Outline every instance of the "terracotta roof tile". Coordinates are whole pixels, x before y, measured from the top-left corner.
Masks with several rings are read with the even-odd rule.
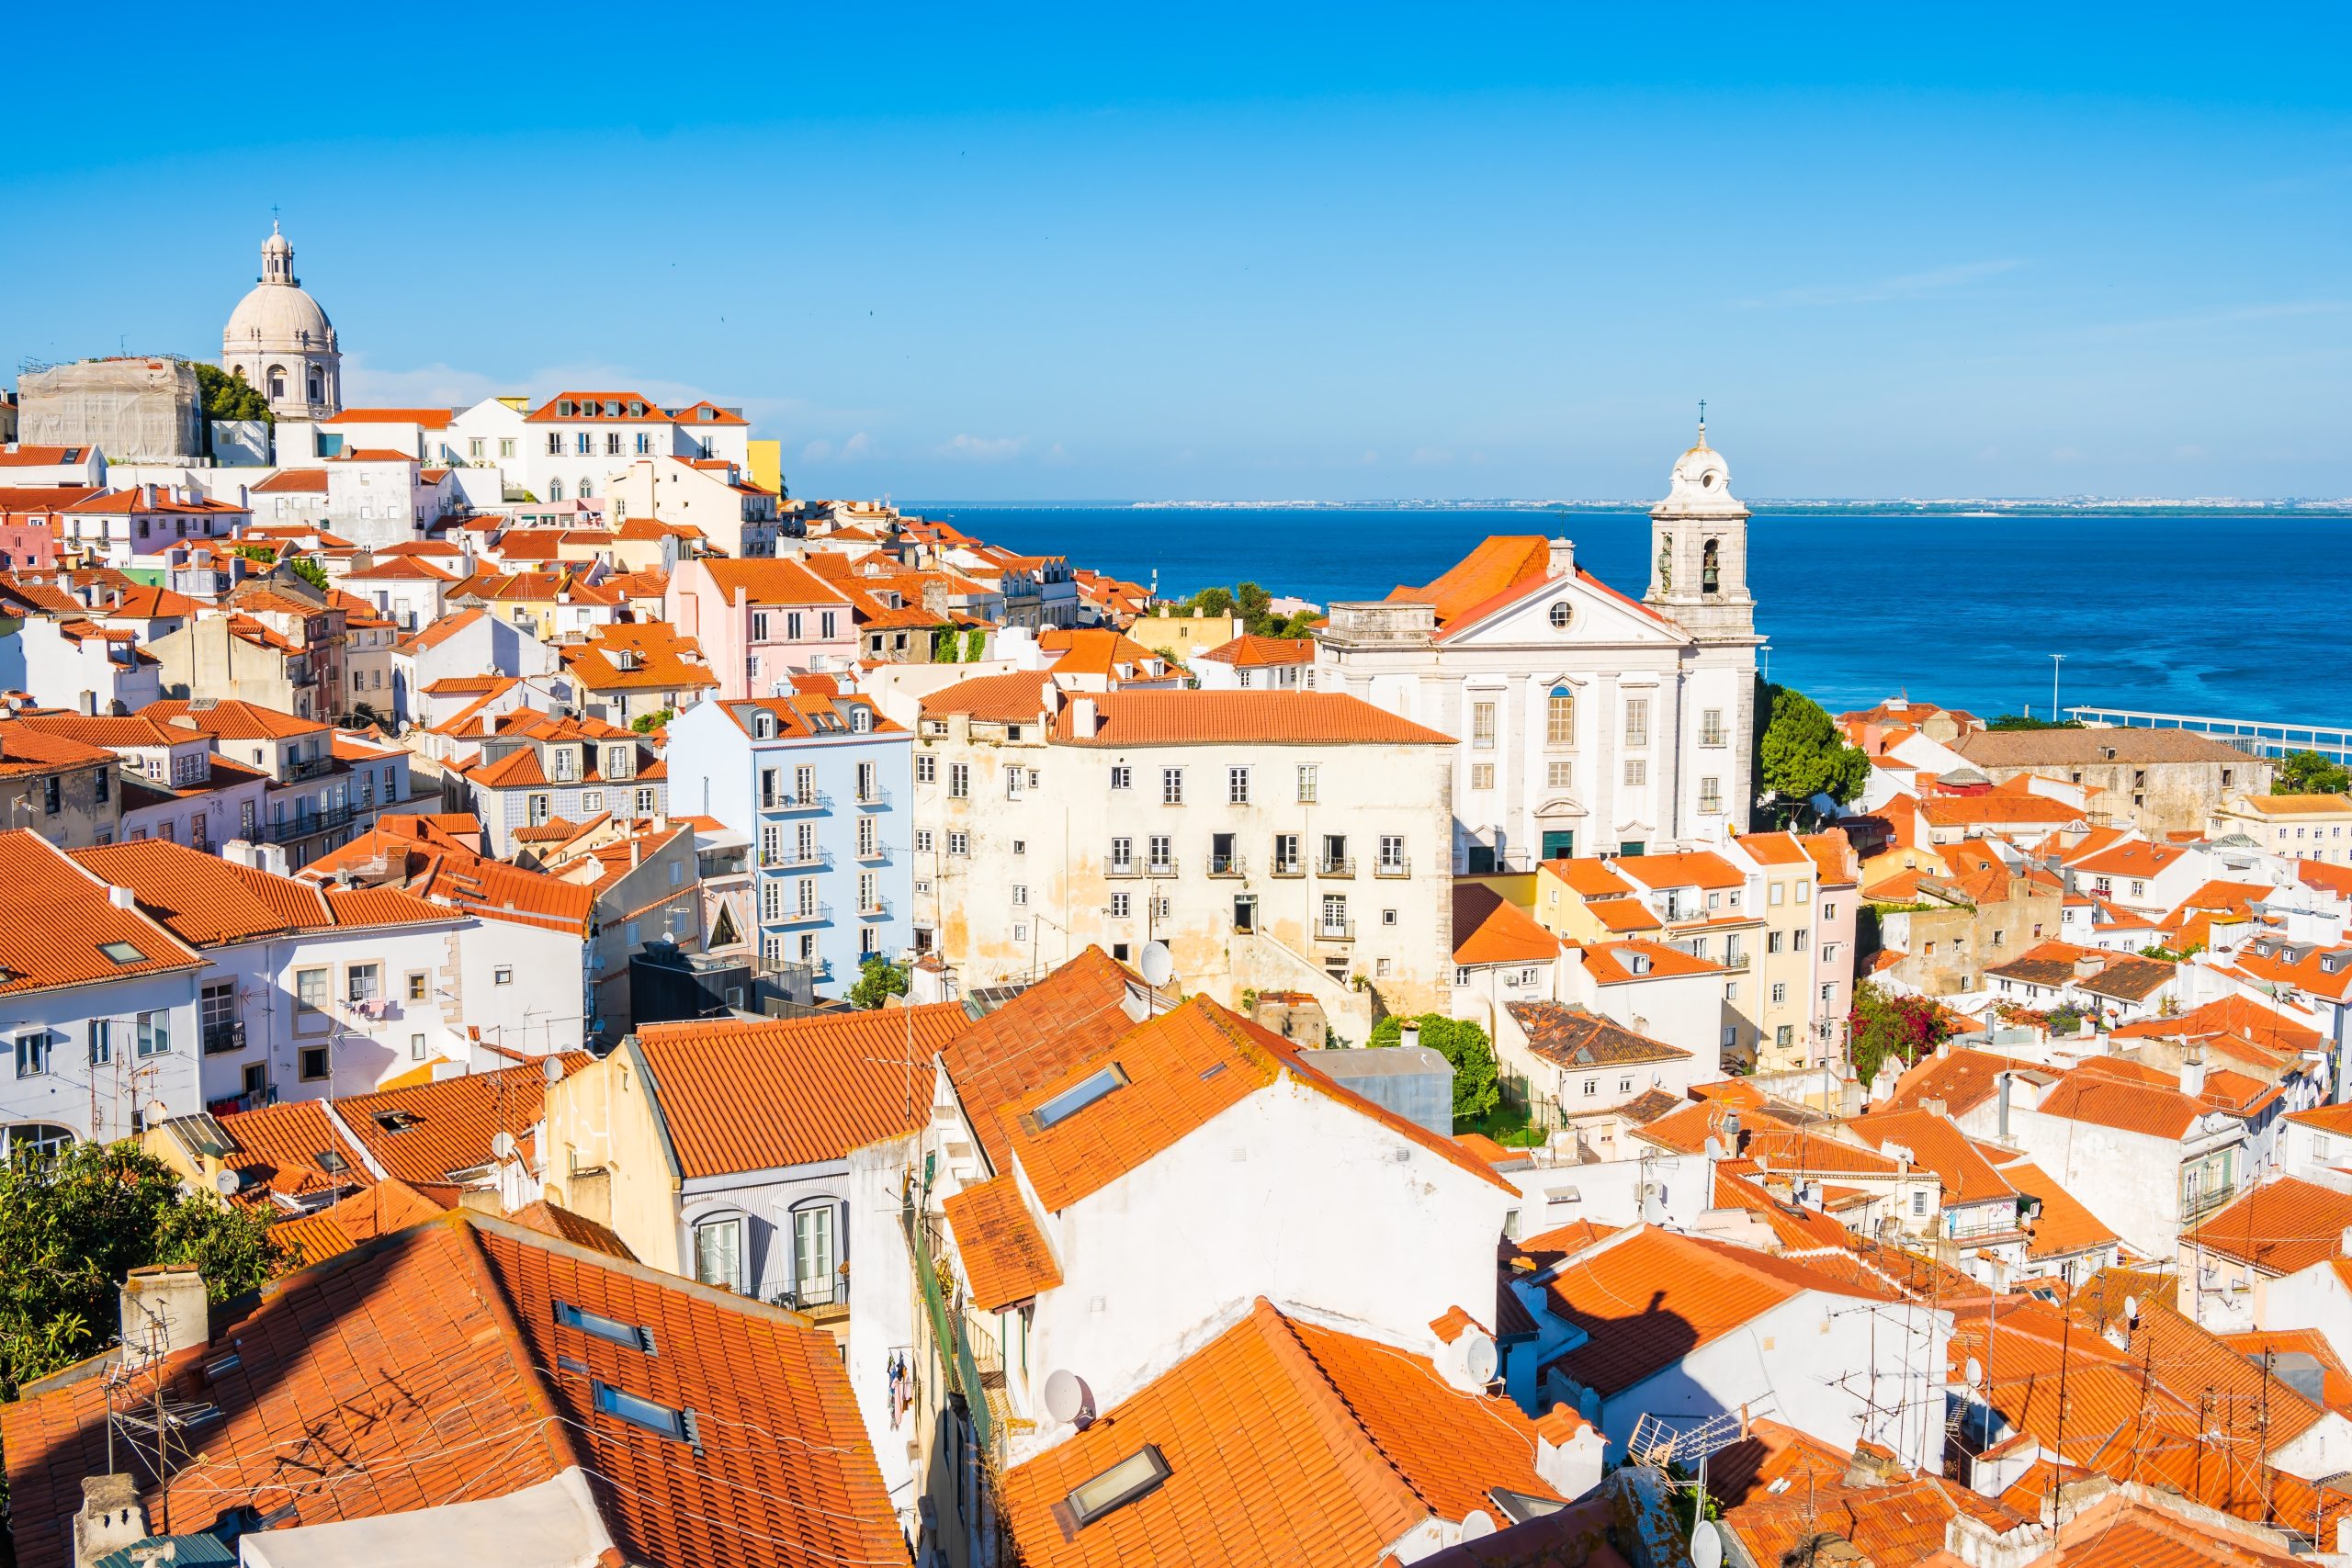
[[[1016,1178],[1007,1174],[964,1189],[942,1205],[974,1303],[985,1312],[1000,1312],[1062,1283],[1062,1274],[1043,1233],[1026,1205]]]
[[[2028,1255],[2037,1259],[2064,1256],[2120,1243],[2120,1238],[2068,1191],[2031,1162],[2017,1162],[1999,1167],[2000,1177],[2019,1192],[2041,1201],[2039,1214],[2030,1224]]]
[[[1061,743],[1106,747],[1166,744],[1245,743],[1258,745],[1361,743],[1453,745],[1452,738],[1384,711],[1354,696],[1335,693],[1275,691],[1121,690],[1074,698],[1063,705],[1054,722],[1055,739]],[[1090,700],[1097,705],[1097,727],[1091,739],[1079,738],[1074,729],[1076,703]]]
[[[2198,1242],[2204,1249],[2250,1264],[2273,1276],[2293,1273],[2345,1253],[2344,1232],[2352,1225],[2352,1195],[2290,1175],[2259,1185],[2208,1216],[2197,1227]]]
[[[106,880],[75,862],[28,829],[0,833],[0,882],[9,892],[0,903],[0,997],[190,969],[203,965],[201,955],[141,910],[116,907]],[[120,943],[113,955],[104,950]]]
[[[493,1138],[502,1131],[514,1136],[524,1152],[530,1152],[535,1131],[544,1115],[545,1066],[537,1060],[530,1065],[471,1074],[336,1100],[335,1114],[389,1175],[420,1186],[446,1184],[459,1175],[494,1163]],[[565,1053],[552,1058],[567,1076],[591,1060],[584,1053]]]
[[[1552,1001],[1508,1002],[1507,1009],[1527,1036],[1530,1050],[1546,1061],[1570,1070],[1591,1066],[1610,1066],[1690,1060],[1691,1053],[1644,1035],[1581,1008]]]
[[[1462,967],[1500,964],[1545,964],[1556,961],[1561,954],[1560,940],[1535,921],[1527,912],[1485,886],[1475,882],[1456,883],[1453,895],[1453,964]]]
[[[966,1030],[942,1048],[939,1055],[966,1115],[995,1172],[1010,1170],[1011,1145],[998,1111],[1075,1065],[1104,1051],[1143,1015],[1142,987],[1097,946],[1091,947]]]

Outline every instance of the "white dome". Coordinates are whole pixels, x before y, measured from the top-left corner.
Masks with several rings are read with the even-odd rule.
[[[1727,466],[1720,453],[1706,445],[1704,425],[1701,425],[1697,443],[1677,459],[1672,468],[1669,494],[1661,505],[1683,515],[1714,513],[1745,515],[1745,510],[1729,491]]]
[[[272,351],[325,350],[334,346],[333,328],[324,311],[308,293],[295,285],[265,282],[253,288],[236,306],[224,331],[224,349],[231,352],[256,347]]]

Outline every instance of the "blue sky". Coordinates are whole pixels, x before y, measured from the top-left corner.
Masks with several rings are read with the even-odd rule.
[[[493,17],[443,5],[390,13],[307,7],[288,29],[188,25],[182,12],[114,12],[100,50],[74,15],[52,8],[12,35],[70,94],[19,106],[0,177],[0,364],[147,347],[210,355],[279,203],[302,276],[338,324],[354,399],[407,402],[608,385],[740,404],[784,444],[796,492],[935,498],[1641,497],[1655,493],[1702,396],[1739,489],[1753,495],[2352,495],[2352,144],[2346,7],[2089,10],[1883,7],[1077,8],[769,7],[751,17],[586,3]]]

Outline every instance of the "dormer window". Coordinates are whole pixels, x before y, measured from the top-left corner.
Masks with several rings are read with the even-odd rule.
[[[775,720],[773,714],[763,711],[755,714],[753,728],[754,738],[762,739],[770,739],[775,737]]]

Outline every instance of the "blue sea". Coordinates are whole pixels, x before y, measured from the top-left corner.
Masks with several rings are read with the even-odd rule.
[[[2064,654],[2060,703],[2306,724],[2352,724],[2352,688],[2333,628],[2352,599],[2352,516],[2312,511],[2233,514],[2201,511],[1989,515],[1758,511],[1750,523],[1750,580],[1771,680],[1807,692],[1836,713],[1899,693],[1988,715],[2049,709],[2053,654]],[[1384,597],[1395,585],[1430,581],[1489,533],[1566,534],[1585,568],[1636,598],[1647,588],[1648,521],[1642,512],[1526,507],[1264,507],[906,502],[907,509],[1022,552],[1067,554],[1076,565],[1159,586],[1165,595],[1247,580],[1317,603]]]

